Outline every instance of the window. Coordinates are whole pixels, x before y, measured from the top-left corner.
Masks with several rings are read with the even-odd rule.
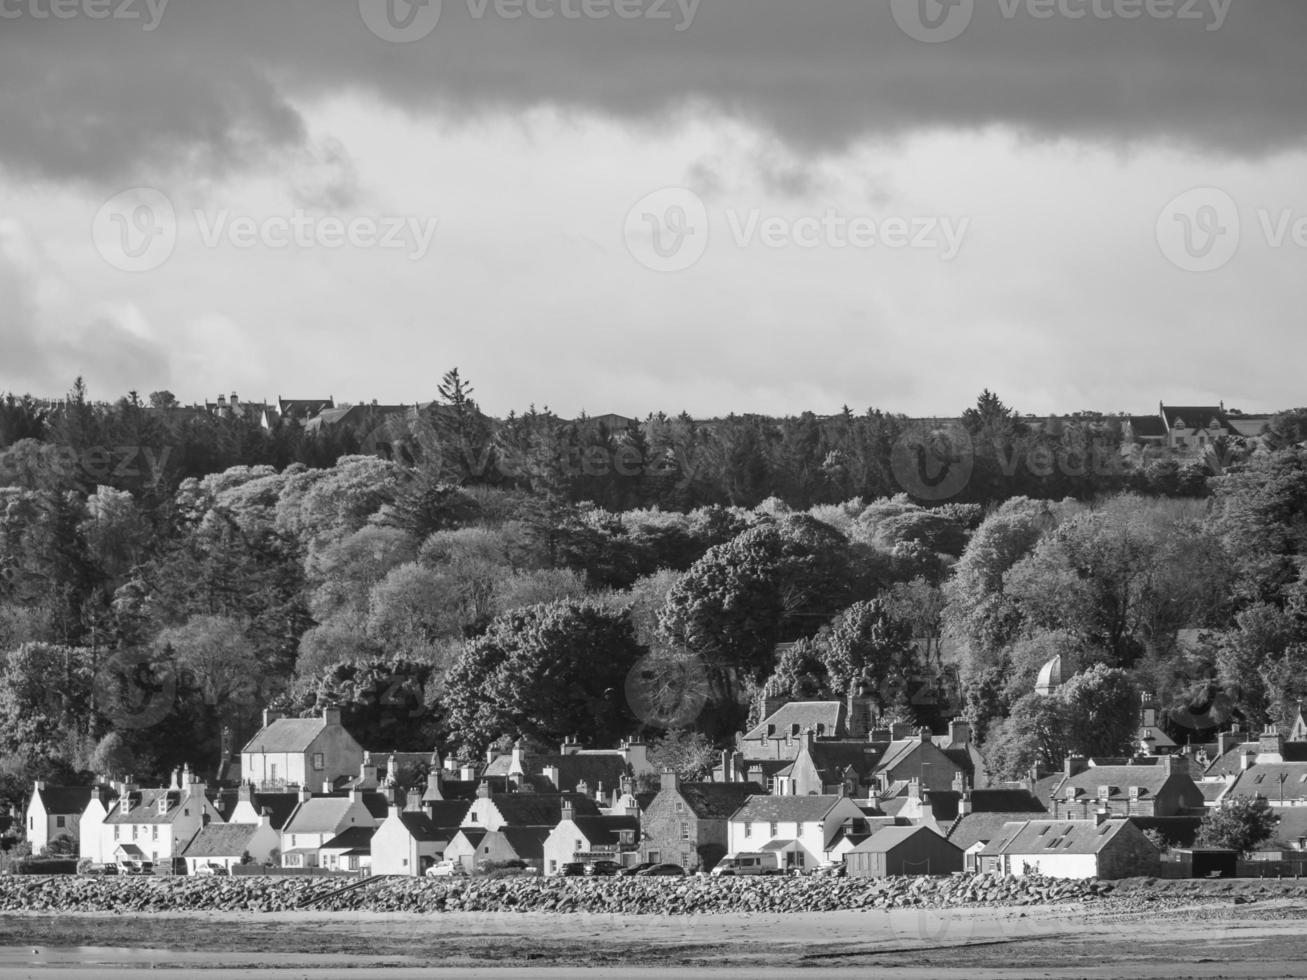
[[[66,825],[66,820],[65,816],[57,816],[56,821],[56,826],[59,828],[64,828]]]
[[[138,836],[138,825],[132,825],[132,837],[133,841],[137,840]]]
[[[291,844],[292,848],[297,847],[297,835],[293,834],[291,836]]]
[[[152,839],[158,841],[158,825],[154,825],[152,828]]]
[[[29,830],[34,830],[34,817],[29,817]]]
[[[114,840],[117,841],[120,839],[120,827],[116,825],[114,827]]]
[[[321,772],[325,767],[325,759],[323,753],[314,753],[313,758],[313,770]]]
[[[650,850],[648,853],[648,858],[649,862],[654,864],[661,863],[661,852],[656,850]]]
[[[749,822],[744,822],[744,837],[748,838],[752,836],[752,824]]]
[[[576,839],[574,846],[574,853],[578,853],[585,850],[584,843],[581,839]]]
[[[775,838],[779,836],[779,824],[775,821],[770,822],[770,837]]]
[[[680,813],[684,812],[685,808],[685,805],[683,801],[678,799],[674,804],[674,808],[675,812]]]
[[[683,822],[681,825],[681,840],[686,841],[690,841],[690,831],[689,824]]]
[[[189,816],[189,808],[184,808],[183,814],[187,817]]]
[[[474,823],[478,822],[478,814],[474,811],[469,813],[468,818],[470,822]]]
[[[804,824],[800,822],[796,824],[796,837],[802,837],[805,832]]]

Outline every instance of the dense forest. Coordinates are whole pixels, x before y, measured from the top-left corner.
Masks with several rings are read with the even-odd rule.
[[[71,781],[92,772],[155,779],[185,761],[203,773],[216,767],[225,728],[240,745],[266,705],[306,714],[334,702],[365,748],[479,753],[502,738],[607,742],[639,732],[690,771],[750,719],[760,693],[870,698],[880,719],[939,725],[955,714],[970,718],[995,775],[1013,777],[1074,751],[1117,755],[1132,743],[1141,697],[1153,698],[1172,738],[1197,740],[1232,722],[1282,725],[1307,691],[1307,411],[1277,416],[1261,446],[1224,442],[1203,458],[1161,456],[1130,463],[1118,418],[1088,415],[1039,422],[1021,416],[988,391],[956,420],[969,446],[967,480],[943,501],[903,494],[894,454],[915,422],[880,412],[792,418],[653,416],[641,423],[559,419],[535,408],[495,421],[478,411],[470,385],[450,371],[431,407],[333,431],[177,410],[167,393],[95,404],[80,383],[55,405],[9,395],[0,404],[0,799],[19,800],[30,778]],[[1033,696],[1037,669],[1059,654],[1071,679],[1053,698]]]

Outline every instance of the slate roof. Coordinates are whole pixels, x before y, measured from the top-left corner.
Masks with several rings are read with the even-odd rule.
[[[315,797],[299,804],[282,829],[286,832],[303,834],[326,833],[335,833],[353,804],[348,797]]]
[[[973,811],[997,813],[1040,813],[1046,810],[1028,790],[996,788],[971,790],[971,800]],[[929,791],[928,800],[936,820],[953,820],[958,818],[962,793],[951,791]]]
[[[1053,820],[1044,817],[1038,820],[1008,823],[1002,829],[999,837],[990,841],[982,853],[1027,855],[1052,854],[1097,854],[1124,830],[1127,820],[1108,820],[1099,825],[1094,821]]]
[[[1196,785],[1203,795],[1206,802],[1213,803],[1217,801],[1225,791],[1229,785],[1225,780],[1215,782],[1207,781],[1197,781]]]
[[[142,849],[135,844],[123,842],[116,845],[114,853],[121,851],[127,857],[138,860],[145,860],[146,856]]]
[[[602,783],[606,791],[619,788],[622,778],[631,775],[630,767],[617,751],[609,752],[588,752],[580,754],[549,754],[543,755],[525,754],[522,760],[522,767],[528,780],[533,782],[543,779],[543,769],[556,766],[559,773],[559,785],[555,786],[547,780],[538,789],[543,792],[574,791],[579,783],[585,781],[592,792]],[[506,777],[512,764],[511,754],[498,755],[486,768],[483,775],[493,777]]]
[[[1128,420],[1137,438],[1158,438],[1167,436],[1166,425],[1159,415],[1148,415],[1146,416],[1129,416]]]
[[[680,784],[679,792],[692,812],[700,819],[727,819],[751,797],[765,792],[762,787],[753,782],[733,783],[684,782]]]
[[[1270,841],[1257,849],[1263,850],[1269,847],[1281,849],[1296,849],[1298,840],[1307,836],[1307,807],[1274,808],[1279,821]]]
[[[483,827],[465,827],[459,829],[455,836],[463,836],[473,849],[477,848],[489,832]]]
[[[1038,810],[1024,813],[1006,812],[975,812],[957,818],[947,829],[946,836],[948,840],[964,850],[979,842],[989,842],[1001,836],[1004,827],[1009,823],[1044,818],[1048,815]]]
[[[356,849],[370,853],[371,842],[375,829],[371,827],[353,826],[346,829],[322,845],[322,849]]]
[[[1193,430],[1204,430],[1209,428],[1214,421],[1222,428],[1228,428],[1225,418],[1225,412],[1218,406],[1162,406],[1162,413],[1168,425],[1174,427],[1178,419],[1182,420],[1186,428]]]
[[[626,830],[639,833],[639,821],[636,817],[613,816],[583,817],[575,817],[573,822],[591,845],[611,845],[620,843],[620,831]]]
[[[784,705],[742,737],[748,742],[788,736],[796,737],[809,729],[816,735],[825,734],[831,736],[837,735],[841,730],[844,706],[842,701],[795,701]]]
[[[209,824],[198,831],[183,851],[182,856],[194,858],[223,857],[239,858],[247,851],[250,840],[258,828],[256,824]]]
[[[939,837],[934,831],[927,827],[919,826],[899,826],[885,827],[878,830],[867,839],[852,849],[851,853],[880,853],[889,851],[919,834],[929,834]]]
[[[553,829],[552,825],[551,826],[504,827],[499,832],[521,860],[543,860],[544,844]]]
[[[434,827],[452,831],[461,825],[470,807],[469,802],[458,800],[446,800],[424,803],[424,810]]]
[[[1076,800],[1097,798],[1099,787],[1106,786],[1110,788],[1110,800],[1128,800],[1130,787],[1138,787],[1140,799],[1149,799],[1158,795],[1171,778],[1187,779],[1183,774],[1172,774],[1165,765],[1101,765],[1092,766],[1080,773],[1062,780],[1053,791],[1052,799],[1066,801],[1068,789],[1076,790]]]
[[[171,824],[182,814],[182,799],[193,795],[186,791],[163,789],[147,789],[130,792],[127,802],[131,803],[131,810],[124,811],[122,799],[112,805],[104,820],[105,824]],[[165,813],[160,814],[157,806],[159,799],[166,795],[169,801]]]
[[[755,795],[750,797],[732,817],[733,822],[806,822],[822,820],[845,797],[835,796],[769,796]]]
[[[828,741],[814,740],[809,754],[814,766],[824,774],[842,774],[848,769],[852,769],[858,777],[865,779],[872,774],[886,753],[887,743],[871,743],[864,741]]]
[[[426,813],[403,812],[398,815],[400,820],[414,840],[421,842],[430,842],[448,840],[452,835],[450,827],[443,830],[436,825]]]
[[[242,749],[242,753],[293,753],[307,751],[311,744],[326,729],[326,721],[321,717],[314,718],[284,718],[276,720],[256,733]]]
[[[563,801],[570,802],[578,816],[599,816],[599,808],[593,799],[573,793],[554,794],[519,793],[493,797],[492,801],[508,826],[554,826],[561,820]]]
[[[46,786],[33,792],[38,797],[47,813],[51,815],[80,815],[86,808],[89,803],[93,790],[90,786],[83,787]]]
[[[1307,802],[1307,763],[1299,762],[1253,763],[1247,770],[1240,773],[1230,788],[1226,798],[1265,796],[1271,804],[1277,805],[1281,802]]]
[[[265,808],[270,811],[269,819],[272,827],[277,830],[281,830],[289,817],[300,802],[298,793],[282,793],[253,791],[251,798],[251,803],[259,814]]]

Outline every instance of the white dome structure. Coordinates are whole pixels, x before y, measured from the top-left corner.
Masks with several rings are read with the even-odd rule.
[[[1055,657],[1044,665],[1039,674],[1035,689],[1036,694],[1046,697],[1052,695],[1063,683],[1062,660],[1060,655]]]

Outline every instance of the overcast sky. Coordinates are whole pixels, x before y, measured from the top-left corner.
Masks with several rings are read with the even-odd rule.
[[[439,375],[458,365],[491,413],[547,405],[557,412],[834,413],[844,404],[924,415],[959,413],[986,386],[1025,412],[1151,411],[1159,400],[1270,410],[1302,405],[1307,244],[1307,3],[1292,0],[674,0],[170,0],[0,0],[0,388],[57,395],[82,373],[97,398],[169,388],[186,402],[237,390],[247,401],[284,396],[408,402],[432,399]]]

